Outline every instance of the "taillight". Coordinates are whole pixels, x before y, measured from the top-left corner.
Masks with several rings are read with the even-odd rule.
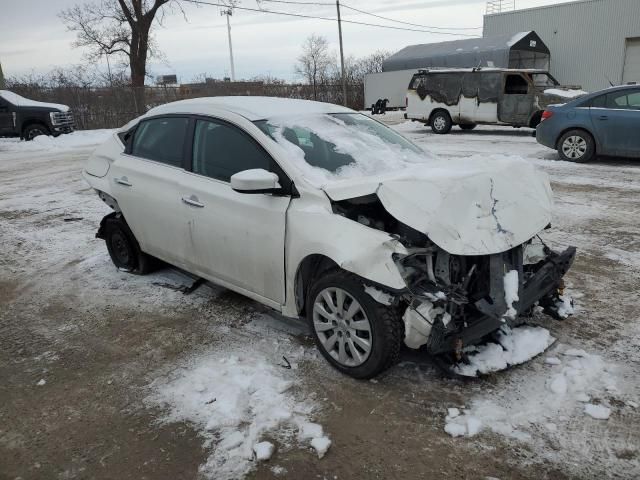
[[[541,121],[543,121],[552,117],[554,112],[546,110],[542,113]]]

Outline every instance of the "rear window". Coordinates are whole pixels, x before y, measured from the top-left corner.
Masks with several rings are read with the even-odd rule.
[[[418,74],[420,75],[415,75],[413,76],[409,85],[409,89],[412,90],[417,90],[418,86],[422,85],[426,87],[426,75],[422,74]]]
[[[143,121],[136,130],[132,145],[131,154],[135,156],[160,162],[171,166],[182,167],[183,153],[185,140],[189,119],[180,117],[169,117],[167,118],[160,118]]]

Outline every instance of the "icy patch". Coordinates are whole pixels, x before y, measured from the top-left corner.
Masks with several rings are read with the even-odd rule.
[[[503,278],[505,295],[505,300],[508,308],[504,316],[513,320],[517,314],[517,310],[513,307],[513,303],[519,300],[518,292],[519,288],[519,275],[517,270],[511,270],[505,274]]]
[[[505,325],[498,332],[498,343],[490,343],[464,350],[468,353],[469,364],[458,365],[454,369],[456,373],[466,376],[475,376],[505,369],[509,366],[521,364],[545,351],[555,340],[547,329],[539,327],[523,326],[512,329]]]
[[[200,468],[202,475],[220,480],[241,478],[252,469],[254,456],[259,460],[268,460],[276,447],[262,439],[268,433],[270,438],[279,438],[286,442],[299,429],[299,439],[326,438],[321,425],[309,422],[308,416],[315,406],[307,401],[297,399],[292,390],[294,370],[285,369],[270,361],[264,355],[254,351],[241,357],[218,352],[193,358],[185,368],[177,369],[170,378],[152,383],[153,393],[146,398],[146,404],[168,408],[162,422],[192,422],[207,440],[205,445],[212,448],[209,458]]]
[[[369,295],[375,300],[379,303],[386,305],[391,305],[393,301],[393,297],[390,295],[374,287],[365,285],[364,290]]]
[[[584,412],[588,415],[596,419],[600,419],[605,420],[609,418],[611,413],[611,409],[602,405],[586,404],[584,407]]]

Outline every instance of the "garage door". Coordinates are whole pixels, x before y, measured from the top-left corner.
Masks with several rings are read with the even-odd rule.
[[[640,38],[626,39],[626,48],[625,61],[623,73],[623,83],[632,82],[640,83]]]

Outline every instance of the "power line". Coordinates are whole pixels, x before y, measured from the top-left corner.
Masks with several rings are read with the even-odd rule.
[[[447,35],[471,37],[476,37],[476,35],[472,35],[454,32],[437,31],[422,29],[417,29],[402,27],[369,23],[351,20],[346,20],[342,19],[342,23],[348,23],[358,25],[398,30]],[[254,12],[259,13],[264,13],[301,18],[312,19],[327,21],[336,22],[336,18],[308,15],[303,14],[286,12],[246,7],[235,6],[234,9]],[[183,0],[188,3],[222,7],[229,8],[225,4],[200,0]]]
[[[481,27],[446,27],[430,26],[412,23],[398,20],[368,12],[352,7],[341,2],[342,7],[358,12],[362,14],[369,15],[381,19],[407,25],[419,27],[424,28],[436,29],[449,30],[474,30],[483,28]],[[282,0],[261,0],[264,1],[284,1]]]

